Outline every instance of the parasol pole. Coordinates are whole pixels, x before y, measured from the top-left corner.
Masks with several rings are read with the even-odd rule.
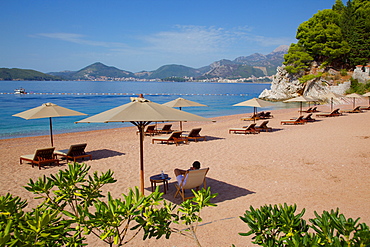
[[[182,121],[180,121],[180,129],[182,132]],[[181,110],[181,107],[179,107],[179,110]]]
[[[143,148],[144,130],[145,126],[149,124],[151,122],[137,122],[131,121],[131,123],[137,126],[139,131],[140,140],[139,140],[140,158],[140,191],[143,196],[144,194],[144,161]]]
[[[53,147],[53,140],[52,125],[52,119],[53,118],[49,117],[50,126],[50,130],[51,142],[51,147]]]
[[[254,113],[253,120],[254,118],[254,123],[256,123],[256,119],[257,113],[256,107],[254,107]]]

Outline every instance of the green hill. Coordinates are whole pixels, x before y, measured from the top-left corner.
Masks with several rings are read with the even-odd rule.
[[[44,73],[33,70],[22,69],[12,68],[13,69],[5,68],[0,68],[0,80],[8,80],[6,81],[16,80],[21,81],[19,80],[32,81],[56,81],[63,80],[59,77],[57,77],[52,75],[44,74]]]
[[[112,66],[108,66],[103,64],[99,62],[92,64],[76,72],[71,71],[57,72],[52,72],[49,74],[55,75],[71,80],[97,80],[107,78],[122,78],[135,77],[135,75],[131,72],[126,71],[118,69]]]
[[[148,78],[151,79],[159,78],[178,77],[196,77],[201,75],[200,71],[196,69],[188,67],[181,65],[166,65],[159,68],[151,73]]]

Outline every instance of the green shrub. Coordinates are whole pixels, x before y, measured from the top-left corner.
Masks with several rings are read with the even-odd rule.
[[[361,83],[356,79],[351,78],[351,84],[350,88],[345,92],[348,94],[355,93],[359,94],[363,94],[369,91],[370,91],[370,82],[365,83]]]
[[[317,75],[311,74],[305,75],[300,78],[299,79],[300,83],[304,84],[305,83],[310,80],[321,77],[322,75],[322,73],[318,73]]]
[[[248,224],[250,230],[246,233],[238,233],[242,236],[246,236],[253,235],[253,243],[262,246],[345,246],[370,246],[370,234],[369,227],[363,223],[358,223],[359,219],[354,220],[351,218],[346,219],[344,215],[339,213],[339,209],[329,211],[324,211],[321,216],[315,211],[316,218],[309,220],[312,225],[308,225],[302,217],[306,209],[303,209],[301,213],[295,214],[296,209],[296,205],[289,206],[286,204],[283,205],[268,205],[262,206],[258,209],[255,209],[251,206],[249,211],[247,210],[241,220]]]
[[[340,75],[343,76],[347,76],[348,75],[347,70],[343,69],[340,70]]]
[[[141,194],[137,188],[129,190],[128,194],[122,194],[122,198],[113,198],[109,192],[105,201],[100,200],[104,197],[101,189],[104,185],[116,182],[110,169],[106,173],[89,175],[90,167],[85,164],[68,164],[68,168],[48,177],[44,176],[35,181],[31,180],[25,188],[36,195],[36,199],[42,199],[42,203],[28,213],[22,210],[27,206],[27,202],[9,194],[0,197],[0,246],[85,246],[85,235],[94,235],[110,246],[121,246],[128,243],[137,236],[139,232],[143,232],[143,240],[154,237],[158,239],[163,237],[169,238],[172,233],[179,233],[192,239],[200,246],[196,233],[197,224],[202,221],[200,214],[201,209],[208,206],[216,206],[209,201],[217,195],[211,194],[210,188],[201,190],[197,192],[193,191],[194,198],[184,202],[179,206],[163,201],[162,194],[157,190],[147,196]],[[187,225],[186,230],[180,230],[170,227],[173,222]]]

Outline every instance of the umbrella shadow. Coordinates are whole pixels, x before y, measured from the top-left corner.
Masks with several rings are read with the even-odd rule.
[[[126,154],[118,151],[107,149],[100,149],[98,150],[94,150],[86,153],[93,155],[92,156],[93,160],[97,160],[101,159],[108,158],[116,156],[121,156]]]
[[[211,188],[212,193],[218,193],[217,197],[214,198],[210,201],[213,203],[217,203],[238,198],[239,197],[250,195],[255,193],[255,192],[238,186],[227,183],[223,181],[218,180],[207,177],[207,187]],[[163,196],[163,198],[173,203],[177,204],[181,204],[182,202],[181,196],[179,194],[176,199],[174,196],[176,191],[175,182],[171,182],[167,191]],[[185,196],[191,196],[192,194],[191,190],[185,190]],[[159,191],[163,193],[163,183],[156,185],[160,186]],[[151,187],[147,187],[146,190],[151,191]]]
[[[226,138],[224,138],[214,136],[206,136],[206,141],[221,140]]]

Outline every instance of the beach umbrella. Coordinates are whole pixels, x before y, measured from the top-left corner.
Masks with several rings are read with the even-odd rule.
[[[267,101],[257,98],[252,98],[252,99],[235,104],[232,106],[247,106],[254,107],[254,116],[255,116],[256,116],[257,112],[257,107],[268,107],[273,105],[273,104]],[[255,117],[254,117],[254,123],[255,121]]]
[[[33,119],[45,118],[49,118],[50,127],[51,145],[52,147],[53,145],[52,120],[53,117],[77,116],[84,115],[88,115],[83,113],[66,108],[57,105],[52,103],[45,103],[40,106],[21,112],[13,115],[12,116],[20,117],[26,119],[26,120]]]
[[[113,122],[130,122],[138,128],[140,136],[139,138],[140,150],[140,185],[141,193],[144,194],[144,161],[143,148],[144,128],[152,122],[182,121],[212,121],[212,120],[200,116],[175,109],[170,107],[155,103],[143,98],[136,98],[136,100],[101,113],[76,122],[77,123],[85,123],[100,122],[104,123]]]
[[[353,94],[345,95],[346,98],[353,98],[353,108],[355,108],[355,99],[358,98],[362,98],[363,96],[356,93],[351,93]]]
[[[361,96],[368,97],[369,99],[369,106],[370,108],[370,92],[368,92],[364,94]]]
[[[163,104],[169,107],[179,107],[179,109],[180,111],[182,107],[191,107],[204,106],[208,106],[203,104],[202,104],[192,101],[191,101],[180,97],[176,99]],[[182,123],[180,120],[180,130],[182,130]]]
[[[330,92],[322,96],[325,97],[323,98],[330,99],[331,101],[331,111],[333,111],[333,99],[336,98],[341,98],[345,96],[332,92]]]
[[[292,98],[284,101],[282,101],[286,103],[293,102],[300,102],[300,115],[302,112],[302,106],[303,102],[310,102],[315,101],[315,100],[308,96],[300,96],[298,97]]]

